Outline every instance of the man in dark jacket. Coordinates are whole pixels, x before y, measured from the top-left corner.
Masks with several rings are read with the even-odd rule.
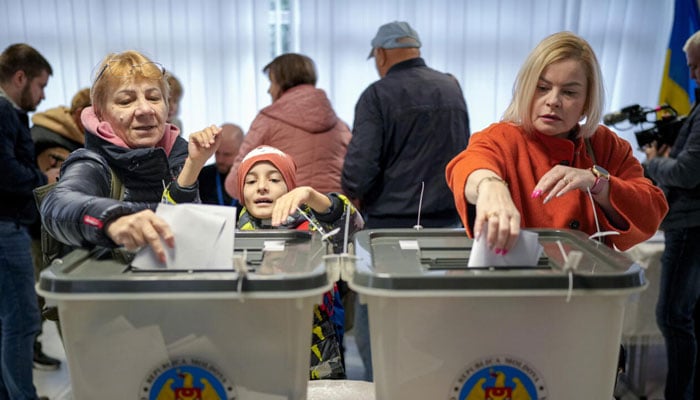
[[[700,288],[700,203],[700,107],[697,102],[700,91],[696,91],[696,99],[689,115],[682,125],[672,149],[667,149],[648,146],[645,150],[647,156],[645,171],[665,192],[670,210],[661,225],[665,238],[665,247],[662,259],[662,269],[659,298],[656,310],[657,323],[665,338],[668,366],[664,398],[682,400],[700,398]],[[700,85],[700,32],[696,32],[686,43],[684,47],[691,78]]]
[[[405,22],[392,22],[381,27],[372,42],[372,53],[381,79],[369,86],[361,95],[356,105],[352,136],[345,159],[342,175],[342,187],[346,194],[360,202],[367,228],[394,227],[412,227],[416,225],[421,197],[423,193],[420,223],[426,227],[458,226],[460,222],[444,177],[444,172],[447,162],[466,147],[469,135],[469,122],[466,104],[460,87],[452,76],[429,68],[420,56],[421,43],[416,32]]]
[[[343,190],[348,196],[358,201],[365,220],[365,228],[410,228],[418,224],[425,227],[457,227],[461,224],[444,177],[445,165],[461,151],[466,148],[470,132],[466,103],[460,87],[453,76],[429,68],[420,56],[421,43],[417,33],[407,22],[393,22],[381,26],[372,42],[370,57],[374,57],[376,66],[381,79],[370,85],[361,95],[356,106],[352,136],[344,162],[341,182]],[[366,326],[366,306],[359,306],[356,315],[356,338],[367,372],[367,379],[372,380],[371,361]]]
[[[33,142],[30,133],[28,112],[34,111],[39,103],[44,99],[44,89],[52,72],[51,66],[41,54],[27,44],[14,44],[5,49],[0,57],[0,157],[3,161],[3,172],[0,176],[0,264],[0,372],[0,398],[23,399],[38,399],[33,383],[32,366],[33,342],[39,330],[40,316],[34,286],[35,282],[29,228],[39,217],[31,190],[57,178],[59,169],[55,168],[42,173],[36,164]]]

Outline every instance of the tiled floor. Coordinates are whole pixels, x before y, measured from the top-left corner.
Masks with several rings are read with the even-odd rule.
[[[663,346],[659,345],[651,345],[639,348],[628,347],[631,365],[628,371],[628,376],[623,376],[618,386],[617,395],[622,400],[635,400],[639,399],[656,400],[662,400],[665,365]],[[63,360],[60,370],[54,371],[34,371],[35,383],[39,394],[49,396],[51,400],[72,400],[70,388],[70,377],[63,348],[54,323],[48,321],[44,326],[44,333],[41,337],[45,353]],[[361,379],[363,367],[358,355],[353,336],[349,334],[346,341],[346,363],[348,379],[355,380]],[[637,364],[645,364],[645,369],[641,372]],[[640,362],[640,356],[645,356],[644,362]],[[646,393],[647,397],[639,396]]]

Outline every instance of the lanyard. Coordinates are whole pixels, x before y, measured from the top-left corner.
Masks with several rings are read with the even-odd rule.
[[[224,197],[222,185],[221,180],[221,174],[216,171],[216,182],[218,201],[219,205],[225,205],[224,201]],[[234,206],[235,204],[235,199],[232,199],[231,204],[229,205]]]

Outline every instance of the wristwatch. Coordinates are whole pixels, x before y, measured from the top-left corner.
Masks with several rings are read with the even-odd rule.
[[[608,182],[610,178],[610,175],[608,171],[602,167],[598,165],[594,165],[591,168],[591,172],[595,175],[596,179],[593,185],[589,190],[593,195],[600,193]]]

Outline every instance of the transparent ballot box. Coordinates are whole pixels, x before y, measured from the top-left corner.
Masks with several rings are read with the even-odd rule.
[[[75,400],[114,399],[216,399],[257,400],[306,399],[309,370],[309,351],[313,306],[332,285],[323,262],[326,247],[317,235],[299,231],[268,230],[236,233],[233,260],[239,268],[212,270],[139,270],[127,264],[109,260],[99,260],[85,250],[76,250],[42,273],[37,291],[57,306]]]
[[[368,307],[375,389],[377,400],[410,399],[511,399],[584,400],[612,398],[616,376],[625,303],[629,296],[644,289],[646,284],[642,269],[624,255],[588,238],[580,232],[561,230],[536,230],[543,253],[534,267],[523,266],[467,268],[473,242],[461,229],[387,230],[360,231],[354,238],[355,257],[349,257],[343,274]]]

